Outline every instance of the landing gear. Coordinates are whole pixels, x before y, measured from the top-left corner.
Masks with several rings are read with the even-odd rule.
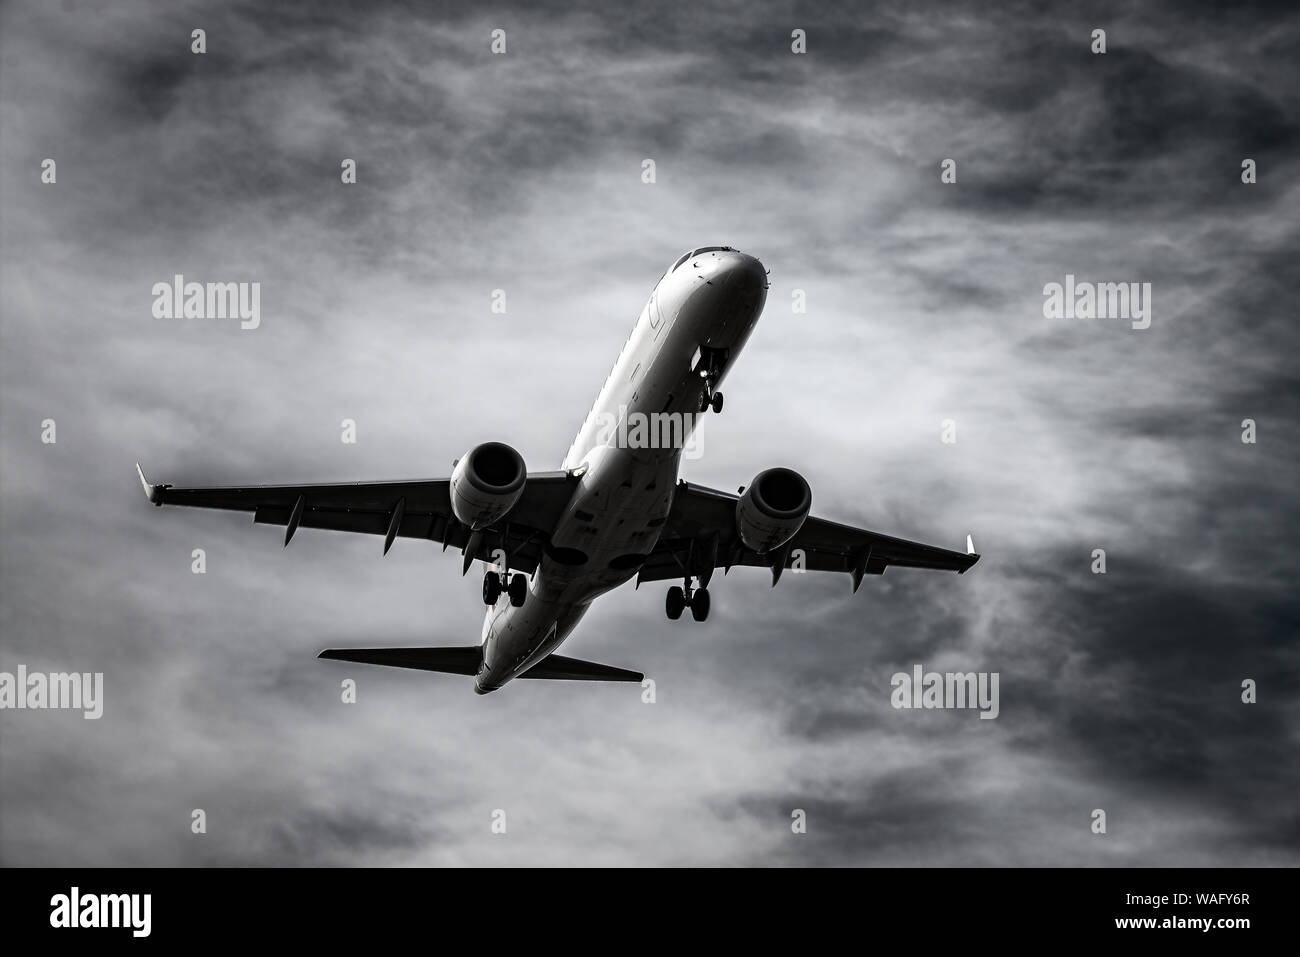
[[[508,595],[512,607],[520,607],[524,604],[527,593],[527,579],[522,573],[516,573],[509,576],[508,583],[503,587],[501,576],[495,571],[489,571],[484,574],[483,589],[483,598],[485,605],[494,606],[499,599],[503,591]]]
[[[703,349],[700,361],[696,368],[704,381],[698,411],[702,413],[711,409],[715,414],[721,412],[723,407],[723,398],[721,393],[714,390],[720,378],[726,358],[725,350]]]
[[[715,413],[721,413],[723,406],[723,394],[720,392],[713,392],[711,380],[706,380],[705,387],[700,399],[699,410],[702,413],[711,410]]]
[[[666,611],[667,617],[671,620],[679,620],[686,605],[686,601],[683,590],[680,586],[672,586],[668,591],[666,598]]]
[[[710,607],[710,598],[707,588],[701,587],[692,589],[689,578],[684,586],[672,586],[667,592],[665,606],[667,617],[671,620],[679,620],[685,608],[689,607],[693,619],[700,623],[707,619]]]
[[[701,623],[707,619],[710,607],[710,597],[707,588],[701,587],[695,591],[690,603],[691,612],[694,620]]]
[[[508,587],[508,593],[511,605],[514,607],[520,607],[524,604],[527,593],[527,580],[523,574],[516,573],[511,576]]]

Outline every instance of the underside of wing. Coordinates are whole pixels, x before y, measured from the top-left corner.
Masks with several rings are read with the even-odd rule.
[[[736,529],[737,495],[681,482],[676,491],[673,506],[659,544],[639,571],[638,582],[676,579],[691,574],[706,578],[713,569],[746,566],[772,568],[774,584],[782,569],[797,561],[806,570],[850,573],[856,589],[864,574],[882,574],[889,565],[963,572],[980,560],[968,539],[968,552],[959,552],[808,516],[793,538],[779,548],[760,553],[744,546]]]
[[[300,527],[383,535],[385,553],[396,538],[428,539],[466,552],[466,565],[473,560],[490,561],[496,549],[503,550],[512,569],[532,573],[539,561],[577,480],[568,471],[528,473],[520,498],[503,518],[476,533],[457,520],[450,504],[450,479],[355,483],[247,486],[235,487],[180,487],[148,483],[141,470],[138,475],[149,499],[156,506],[171,505],[251,512],[255,523],[284,526],[286,546]]]

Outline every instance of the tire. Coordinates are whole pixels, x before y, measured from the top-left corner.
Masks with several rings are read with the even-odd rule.
[[[679,586],[673,586],[668,591],[666,597],[665,606],[667,617],[671,620],[678,620],[681,616],[686,604],[683,589]]]
[[[501,582],[500,577],[496,571],[489,571],[484,574],[483,589],[483,600],[486,606],[494,606],[499,598],[501,591]]]
[[[520,607],[524,604],[527,593],[527,578],[522,574],[516,573],[510,578],[509,585],[507,590],[509,595],[510,603],[513,607]]]
[[[712,411],[716,414],[720,413],[723,408],[723,394],[719,392],[714,394],[711,403]]]
[[[708,590],[705,588],[698,588],[694,593],[690,606],[693,619],[698,622],[702,622],[706,620],[708,616],[710,608],[710,599]]]

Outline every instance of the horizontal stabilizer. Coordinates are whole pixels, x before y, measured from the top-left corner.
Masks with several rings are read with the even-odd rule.
[[[473,676],[477,674],[481,663],[481,646],[327,649],[319,654],[318,658]],[[641,682],[644,677],[641,673],[588,661],[552,654],[518,677],[538,679]]]
[[[481,646],[338,649],[327,649],[319,654],[319,658],[473,676],[477,674],[481,661]]]
[[[641,682],[644,677],[642,673],[574,658],[551,654],[518,677],[526,679],[533,678],[542,679]]]

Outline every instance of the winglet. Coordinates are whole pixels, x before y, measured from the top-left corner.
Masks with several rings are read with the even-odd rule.
[[[149,501],[156,506],[162,506],[162,491],[171,486],[167,485],[151,485],[146,479],[139,462],[136,462],[137,473],[142,486]]]
[[[972,555],[976,554],[973,543],[973,537],[968,533],[966,544],[967,555]]]

